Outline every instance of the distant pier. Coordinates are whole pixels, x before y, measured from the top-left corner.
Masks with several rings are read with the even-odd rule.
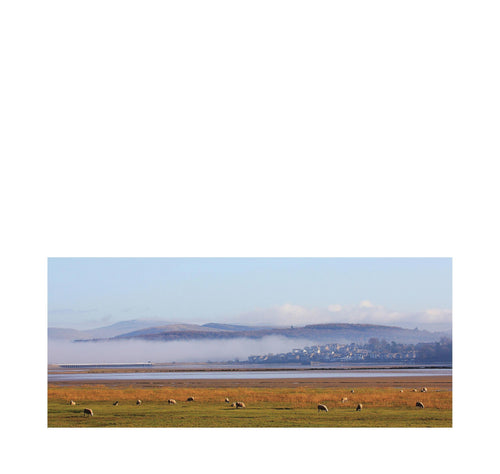
[[[152,362],[148,362],[138,363],[83,363],[61,364],[55,364],[61,368],[82,369],[105,368],[136,368],[149,367],[153,366]]]

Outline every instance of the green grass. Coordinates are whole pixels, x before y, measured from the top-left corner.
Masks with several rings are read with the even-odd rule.
[[[308,407],[296,407],[267,402],[241,409],[232,408],[222,403],[207,402],[179,403],[170,407],[163,401],[144,402],[139,407],[132,402],[124,402],[114,407],[110,401],[85,401],[76,406],[71,406],[61,400],[48,400],[48,427],[55,427],[452,427],[452,409],[402,407],[368,407],[357,413],[353,407],[330,408],[328,413],[318,412],[315,405]],[[84,417],[83,410],[86,406],[94,411],[94,417]]]

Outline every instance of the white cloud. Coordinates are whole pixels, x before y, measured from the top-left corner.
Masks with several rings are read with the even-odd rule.
[[[359,303],[359,307],[364,308],[372,308],[374,307],[373,303],[372,303],[368,300],[364,300]]]
[[[452,319],[452,310],[430,309],[419,312],[409,312],[393,311],[370,301],[365,300],[355,305],[342,305],[334,303],[322,308],[307,307],[288,303],[239,315],[235,317],[228,317],[226,322],[235,322],[241,324],[268,325],[273,326],[287,326],[294,325],[301,326],[309,324],[336,323],[352,323],[389,325],[410,328],[418,327],[422,329],[434,330],[438,331],[451,329]]]
[[[427,323],[432,323],[451,323],[452,319],[452,310],[443,309],[430,309],[425,311],[423,317]]]

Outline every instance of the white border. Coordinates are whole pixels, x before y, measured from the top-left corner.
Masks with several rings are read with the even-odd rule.
[[[420,1],[342,2],[126,2],[90,0],[84,3],[55,1],[1,4],[0,26],[2,49],[2,153],[8,160],[2,165],[4,330],[3,359],[6,364],[2,397],[5,465],[64,472],[178,469],[192,471],[230,468],[246,471],[312,472],[322,469],[362,472],[484,470],[495,464],[491,429],[499,419],[477,396],[497,385],[487,360],[494,342],[497,285],[498,253],[497,209],[498,185],[491,160],[498,157],[498,62],[498,5],[494,2]],[[429,430],[46,430],[46,258],[52,256],[433,256],[454,258],[454,428]]]

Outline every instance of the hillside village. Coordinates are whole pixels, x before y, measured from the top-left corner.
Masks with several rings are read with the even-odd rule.
[[[393,361],[410,362],[433,362],[452,363],[452,344],[450,339],[442,338],[439,342],[429,343],[407,344],[389,343],[384,340],[380,341],[376,338],[371,338],[367,344],[362,345],[354,343],[346,344],[335,343],[323,345],[315,345],[293,350],[287,353],[260,355],[253,355],[248,357],[248,363],[256,364],[291,363],[310,364],[316,362],[388,362]]]

